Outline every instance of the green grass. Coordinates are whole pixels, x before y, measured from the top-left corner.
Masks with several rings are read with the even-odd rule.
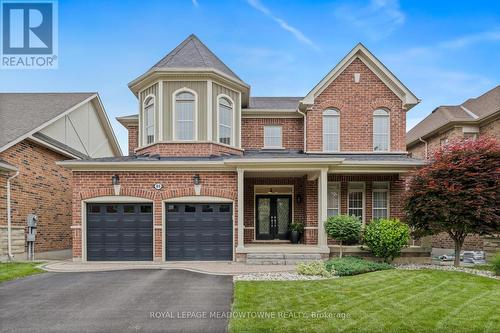
[[[229,327],[231,332],[410,332],[499,332],[500,322],[500,282],[492,279],[459,272],[423,270],[418,271],[386,270],[359,275],[319,281],[240,281],[235,284],[233,310],[234,314]],[[268,316],[274,314],[275,318],[251,318],[264,313]],[[312,318],[312,313],[323,314],[331,318]],[[289,318],[292,313],[296,318]]]
[[[326,262],[326,269],[331,272],[334,271],[335,275],[342,276],[347,276],[382,270],[392,269],[394,267],[392,265],[385,263],[371,261],[360,258],[354,257],[344,257],[340,259],[332,259]]]
[[[493,265],[489,264],[478,264],[471,267],[470,268],[479,270],[488,271],[494,271],[494,269]]]
[[[40,262],[13,262],[11,263],[0,263],[0,283],[3,282],[20,278],[35,274],[43,273],[44,271],[36,267],[36,266],[40,265]]]

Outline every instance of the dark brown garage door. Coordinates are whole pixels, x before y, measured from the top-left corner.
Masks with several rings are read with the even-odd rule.
[[[166,260],[232,260],[232,231],[233,227],[232,218],[232,204],[206,203],[201,204],[179,203],[166,203]]]
[[[152,204],[137,203],[117,204],[93,204],[87,204],[87,260],[92,261],[149,261],[153,260],[153,219]]]

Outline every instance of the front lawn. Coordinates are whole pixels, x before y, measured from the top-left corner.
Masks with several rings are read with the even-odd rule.
[[[36,267],[36,266],[40,265],[40,262],[10,262],[8,263],[0,263],[0,283],[6,281],[24,277],[35,274],[43,273],[44,271]]]
[[[242,281],[236,282],[234,294],[233,315],[230,325],[230,332],[417,332],[496,332],[500,326],[500,282],[492,279],[458,272],[423,270],[418,271],[386,270],[366,274],[319,281]]]

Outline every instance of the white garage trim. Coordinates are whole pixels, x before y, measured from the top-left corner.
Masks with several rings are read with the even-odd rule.
[[[163,202],[174,203],[233,203],[233,200],[224,198],[209,196],[186,196],[182,197],[178,197],[169,199],[167,199]]]
[[[151,203],[153,206],[153,260],[154,262],[155,238],[154,226],[155,212],[155,205],[153,200],[143,198],[139,197],[127,196],[104,196],[100,197],[96,197],[87,199],[81,201],[81,241],[82,245],[81,254],[81,262],[87,262],[87,226],[86,228],[87,220],[87,211],[86,207],[87,203],[116,203],[120,204],[125,203]]]

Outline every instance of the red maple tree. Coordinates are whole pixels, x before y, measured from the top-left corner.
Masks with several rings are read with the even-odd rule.
[[[482,137],[476,140],[470,139],[455,141],[442,147],[434,153],[428,164],[415,172],[409,179],[407,194],[405,200],[406,222],[413,228],[415,236],[424,236],[445,232],[454,240],[455,254],[455,266],[460,266],[460,253],[466,236],[472,234],[487,234],[498,233],[500,228],[500,141],[494,138]]]

